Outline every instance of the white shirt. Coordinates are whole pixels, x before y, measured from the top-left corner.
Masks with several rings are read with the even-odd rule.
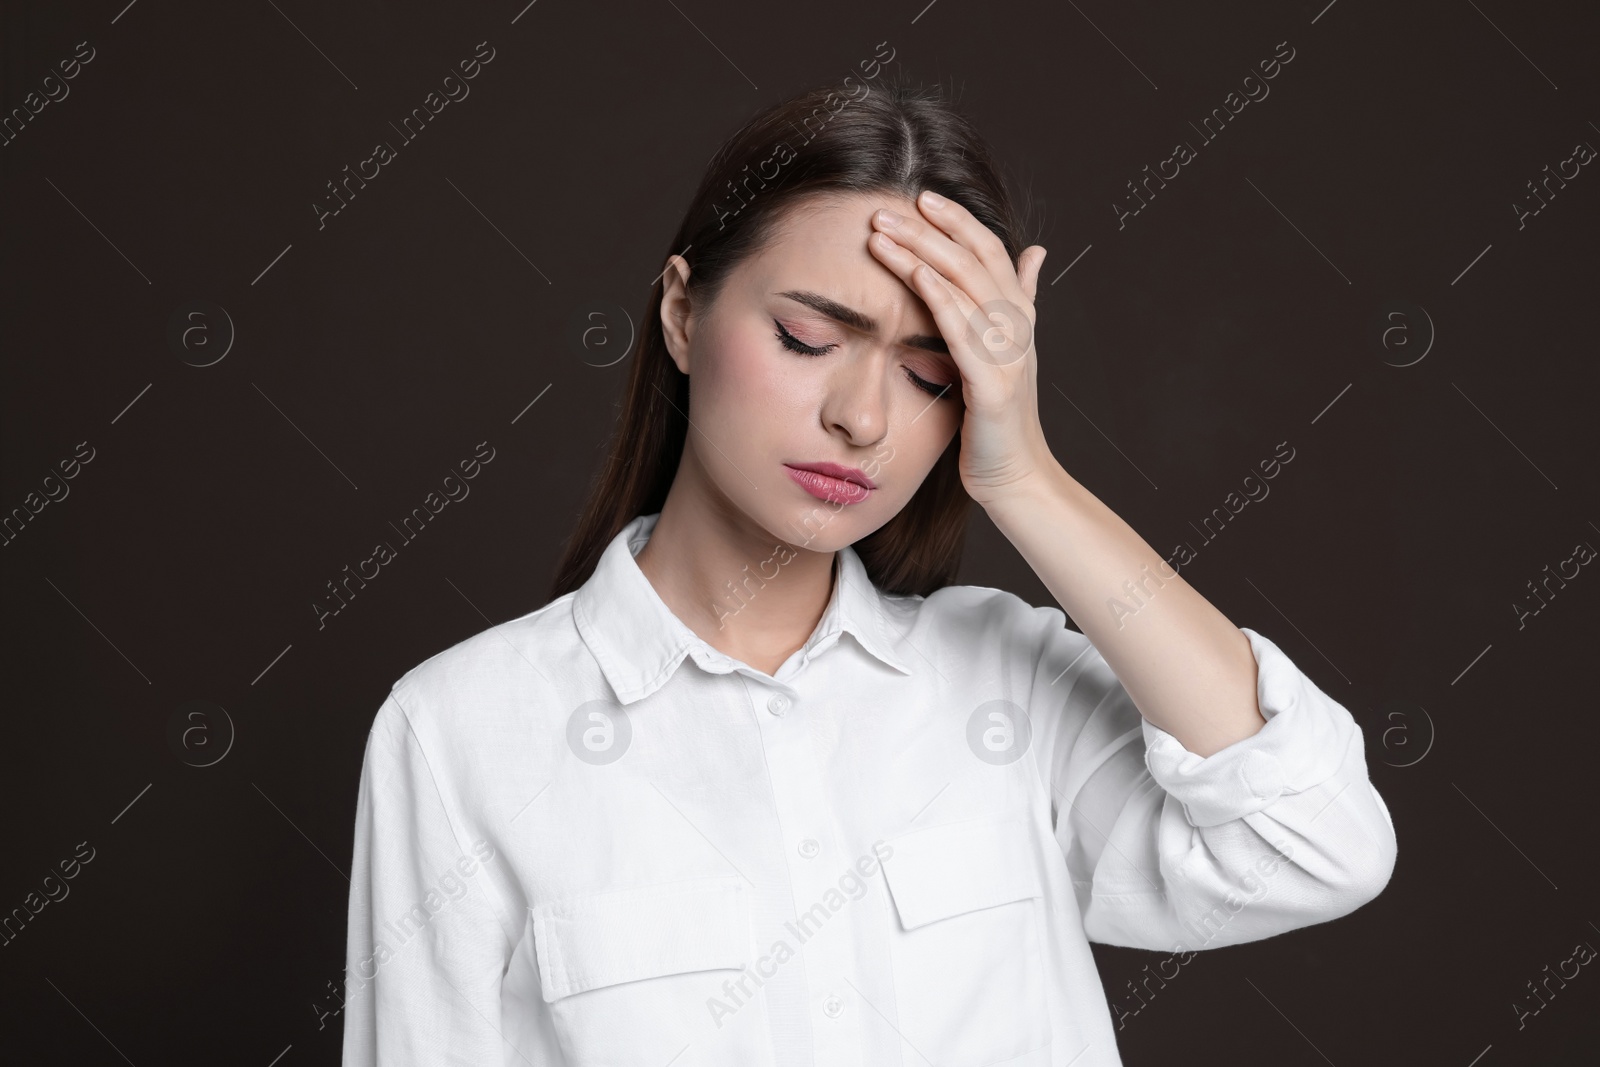
[[[1120,1064],[1112,1014],[1088,942],[1169,952],[1157,971],[1171,979],[1196,950],[1260,939],[1351,913],[1387,885],[1397,851],[1390,814],[1369,781],[1359,725],[1265,637],[1245,628],[1257,661],[1262,730],[1204,759],[1143,718],[1106,662],[1056,608],[1032,606],[1002,589],[952,585],[925,597],[881,594],[852,548],[839,549],[833,593],[816,631],[772,676],[718,653],[670,612],[633,560],[655,526],[658,514],[637,517],[613,540],[581,589],[444,650],[402,675],[374,718],[360,778],[348,923],[344,1049],[345,1065],[526,1065],[530,1067],[886,1067],[1109,1067]],[[1117,989],[1118,1015],[1140,1003]]]

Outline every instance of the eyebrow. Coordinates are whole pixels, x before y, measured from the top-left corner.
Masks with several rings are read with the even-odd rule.
[[[775,294],[803,304],[822,314],[851,328],[871,334],[878,333],[878,323],[868,315],[815,292],[803,290],[790,290]],[[945,355],[950,355],[947,341],[942,336],[917,334],[901,338],[900,345]]]

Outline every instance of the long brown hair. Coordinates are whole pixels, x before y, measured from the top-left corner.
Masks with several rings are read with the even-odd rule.
[[[692,267],[686,287],[696,305],[710,305],[732,269],[761,248],[786,210],[808,194],[882,192],[913,200],[928,188],[962,205],[1000,237],[1015,267],[1021,250],[1019,220],[993,152],[968,121],[946,100],[942,86],[914,86],[902,81],[872,87],[848,77],[765,107],[724,143],[711,160],[668,251],[684,255]],[[553,580],[551,600],[577,589],[591,576],[607,544],[635,517],[661,510],[680,462],[686,438],[689,378],[677,369],[665,345],[660,317],[665,272],[654,284],[633,352],[632,368],[604,467],[595,481]],[[926,595],[955,581],[971,501],[959,480],[959,431],[901,513],[853,545],[875,585],[887,593]]]

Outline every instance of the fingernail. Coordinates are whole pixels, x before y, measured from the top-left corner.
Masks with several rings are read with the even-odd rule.
[[[922,199],[924,204],[931,209],[937,209],[941,207],[945,204],[944,198],[929,190],[922,193]]]
[[[902,220],[901,216],[894,212],[887,209],[880,209],[878,213],[879,221],[884,225],[892,227],[897,226]]]

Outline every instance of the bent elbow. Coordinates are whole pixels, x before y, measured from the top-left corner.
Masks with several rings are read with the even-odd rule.
[[[1369,838],[1371,847],[1363,852],[1364,862],[1359,865],[1361,877],[1359,883],[1364,894],[1359,903],[1365,904],[1376,898],[1386,887],[1391,880],[1397,859],[1397,837],[1392,816],[1381,796],[1373,787],[1371,793],[1382,819],[1381,824],[1374,819]]]
[[[1366,861],[1361,867],[1361,877],[1358,882],[1362,895],[1359,904],[1366,904],[1381,894],[1391,880],[1397,859],[1397,842],[1391,826],[1388,833],[1380,837],[1376,846],[1366,854]]]
[[[1332,904],[1341,914],[1355,910],[1377,898],[1391,881],[1397,858],[1397,839],[1393,819],[1382,797],[1369,783],[1366,791],[1372,802],[1358,816],[1348,819],[1339,835],[1344,845],[1331,855],[1324,854],[1314,870],[1309,872],[1326,886],[1333,898]]]
[[[1326,875],[1321,879],[1329,895],[1329,909],[1341,915],[1352,912],[1376,899],[1388,885],[1392,878],[1397,859],[1397,845],[1392,826],[1385,824],[1364,847],[1344,855],[1331,868],[1338,873]]]

